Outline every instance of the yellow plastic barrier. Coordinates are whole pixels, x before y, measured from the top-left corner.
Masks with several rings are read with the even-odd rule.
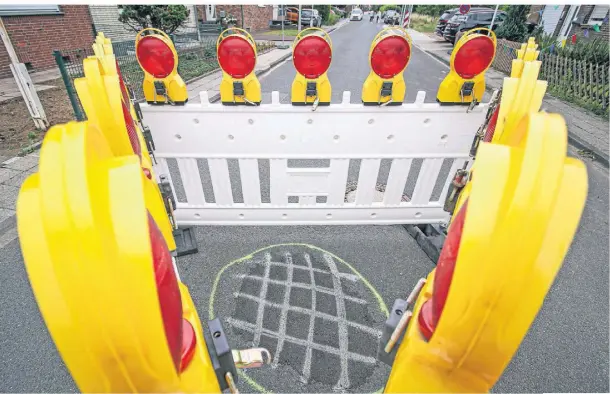
[[[136,115],[127,90],[121,77],[115,57],[112,53],[112,43],[100,33],[93,45],[95,55],[83,60],[84,77],[76,79],[74,83],[79,97],[90,124],[94,124],[103,133],[112,152],[117,156],[122,156],[136,154],[141,158],[142,169],[149,175],[145,184],[146,199],[148,208],[161,230],[170,250],[176,250],[175,240],[172,233],[173,229],[158,186],[156,182],[151,160],[140,126],[136,120]]]
[[[35,296],[46,324],[61,356],[79,388],[82,392],[219,392],[218,383],[208,355],[200,323],[186,287],[175,280],[169,251],[154,222],[147,213],[144,189],[146,181],[139,159],[134,155],[118,157],[112,152],[103,135],[94,123],[82,122],[56,126],[48,131],[41,149],[39,171],[27,178],[22,186],[17,203],[17,224],[26,267]],[[196,342],[189,355],[192,359],[187,363],[183,355],[184,323],[193,327]],[[169,293],[163,289],[174,289]]]
[[[520,122],[508,144],[482,143],[476,158],[477,168],[467,200],[457,209],[436,269],[428,276],[427,283],[415,305],[412,318],[396,357],[386,388],[386,392],[482,392],[490,390],[510,361],[538,312],[560,266],[574,235],[585,203],[587,191],[587,177],[585,165],[576,159],[566,157],[567,131],[563,119],[558,115],[531,113]]]

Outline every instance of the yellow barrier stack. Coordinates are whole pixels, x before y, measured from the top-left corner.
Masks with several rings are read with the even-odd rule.
[[[172,234],[173,230],[156,180],[147,146],[128,92],[122,79],[112,48],[110,40],[104,37],[100,32],[93,46],[95,56],[91,56],[83,60],[84,77],[75,79],[74,83],[79,97],[90,124],[95,125],[104,135],[114,156],[122,156],[136,154],[141,158],[141,168],[149,175],[145,183],[145,189],[147,206],[162,232],[170,250],[176,250],[176,245]]]
[[[155,223],[148,218],[145,194],[146,177],[142,171],[139,159],[133,155],[117,157],[94,122],[82,122],[56,126],[47,133],[40,154],[39,171],[27,178],[22,186],[17,203],[18,229],[26,267],[35,296],[48,329],[62,357],[80,390],[87,392],[218,392],[219,388],[202,335],[202,330],[186,286],[174,283],[180,290],[177,319],[184,317],[195,330],[196,344],[192,361],[180,372],[170,351],[171,334],[165,326],[169,318],[161,311],[169,293],[162,293],[156,282],[173,276],[169,251],[161,236],[153,237]],[[156,261],[151,249],[160,250],[165,256],[165,270],[170,270],[162,279],[156,278]]]
[[[491,143],[482,142],[478,150],[470,181],[462,191],[436,268],[430,275],[413,308],[413,315],[397,354],[386,388],[386,392],[483,392],[491,389],[510,361],[542,305],[544,299],[561,265],[578,225],[586,199],[587,189],[586,167],[581,161],[567,157],[567,128],[562,116],[538,112],[547,82],[537,80],[540,62],[535,60],[538,54],[534,40],[530,39],[521,49],[514,65],[512,77],[505,80],[500,109],[503,125]]]

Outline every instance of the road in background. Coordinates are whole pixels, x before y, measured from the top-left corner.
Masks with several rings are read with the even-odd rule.
[[[494,391],[511,392],[609,392],[608,371],[608,302],[609,296],[608,275],[608,170],[585,158],[589,175],[589,194],[580,226],[566,259],[537,319]],[[349,263],[367,280],[389,307],[398,296],[404,298],[417,280],[432,269],[433,265],[401,226],[296,226],[292,227],[198,227],[196,233],[201,253],[178,260],[181,278],[189,287],[202,321],[207,318],[213,280],[222,267],[261,248],[284,243],[303,243],[321,248]],[[14,212],[0,209],[0,386],[2,392],[71,392],[77,390],[59,356],[42,320],[28,282],[15,230]],[[352,90],[352,102],[359,102],[361,86],[369,71],[367,58],[370,42],[382,26],[363,21],[349,23],[331,35],[335,52],[329,75],[333,88],[333,101],[340,101],[343,90]],[[264,389],[277,391],[288,386],[299,392],[331,392],[340,376],[334,356],[322,353],[305,384],[301,378],[303,361],[297,359],[301,349],[286,345],[282,365],[264,370],[247,372]],[[248,311],[239,309],[235,296],[249,291],[244,278],[257,275],[257,259],[265,259],[265,252],[259,252],[225,276],[213,303],[215,313],[226,322],[228,318],[248,320]],[[427,101],[433,103],[438,85],[448,70],[433,58],[415,48],[406,74],[407,101],[413,101],[418,90],[427,91]],[[348,391],[372,391],[383,386],[388,369],[381,365],[370,368],[350,366],[352,386]],[[354,298],[362,297],[368,309],[347,312],[347,319],[370,325],[377,324],[379,305],[375,303],[370,291],[356,277],[346,276],[354,280]],[[280,90],[285,101],[288,97],[294,73],[290,60],[262,78],[261,82],[267,98],[272,90]],[[281,259],[289,253],[296,260],[305,255],[304,246],[280,245],[270,249],[273,259]],[[328,344],[339,339],[334,326],[317,331]],[[241,345],[249,341],[246,334],[227,328],[235,336],[231,340]],[[326,264],[324,253],[310,253],[315,264]],[[267,299],[271,300],[285,293],[277,287],[269,292]],[[354,371],[367,375],[367,382],[357,381]],[[245,392],[255,390],[242,381],[240,387]],[[298,337],[308,333],[296,327],[293,334]],[[579,156],[579,152],[570,149],[570,156]],[[337,259],[333,260],[337,268],[344,265]],[[278,273],[278,282],[288,280]],[[361,353],[371,350],[355,350]]]

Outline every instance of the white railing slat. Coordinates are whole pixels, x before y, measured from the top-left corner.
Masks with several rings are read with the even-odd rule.
[[[397,205],[401,203],[404,189],[409,173],[411,167],[412,159],[393,159],[384,195],[384,204],[389,205]]]
[[[233,199],[228,168],[227,159],[208,159],[208,164],[213,188],[216,204],[222,206],[233,205]]]
[[[332,159],[330,165],[329,186],[330,189],[327,198],[327,204],[334,205],[343,205],[345,200],[345,190],[347,181],[350,159]]]
[[[196,159],[190,159],[176,159],[180,173],[188,204],[191,205],[204,205],[205,203],[204,191],[202,185],[200,174]]]
[[[286,205],[288,202],[287,190],[288,186],[288,182],[283,181],[286,179],[287,163],[287,159],[269,159],[270,171],[270,200],[272,205]]]
[[[358,182],[356,194],[356,205],[370,205],[373,201],[376,183],[377,181],[381,159],[362,159],[358,178]]]
[[[260,179],[259,176],[258,159],[239,159],[239,166],[243,198],[246,205],[261,205]]]
[[[442,165],[443,159],[434,158],[436,159],[424,159],[416,184],[411,201],[413,205],[424,205],[428,204]]]

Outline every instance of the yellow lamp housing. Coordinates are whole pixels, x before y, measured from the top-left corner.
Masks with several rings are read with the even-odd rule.
[[[364,105],[402,105],[406,92],[404,73],[409,62],[411,53],[411,39],[406,30],[400,27],[389,27],[379,32],[372,42],[369,53],[369,63],[371,67],[371,71],[364,83],[362,90],[362,101]]]
[[[48,131],[42,146],[38,172],[27,178],[21,188],[17,202],[17,225],[27,273],[37,302],[52,339],[79,389],[83,392],[220,392],[216,375],[212,366],[199,319],[187,289],[176,277],[169,252],[154,220],[147,211],[144,180],[139,159],[135,155],[115,157],[99,128],[87,121],[55,126]]]
[[[450,61],[450,71],[440,85],[437,95],[437,102],[446,105],[470,105],[474,101],[481,102],[485,89],[485,72],[491,65],[495,56],[496,48],[496,37],[492,30],[485,28],[475,28],[465,33],[456,44],[452,53]],[[479,33],[487,31],[488,35]]]
[[[216,44],[218,63],[223,72],[223,76],[220,87],[220,95],[222,104],[227,105],[259,105],[261,101],[261,85],[255,73],[255,69],[257,56],[256,43],[253,38],[247,31],[237,28],[228,28],[222,32],[219,36]]]
[[[324,106],[330,105],[332,91],[330,82],[327,75],[332,59],[332,42],[330,37],[327,32],[319,28],[308,28],[303,30],[298,34],[293,43],[293,63],[297,72],[292,84],[291,93],[291,101],[293,105],[312,105],[315,107],[319,105]]]
[[[187,89],[185,83],[177,72],[178,64],[178,56],[174,46],[169,36],[159,29],[151,28],[145,28],[138,33],[135,40],[136,58],[144,73],[143,88],[145,99],[148,104],[155,105],[171,104],[174,105],[184,105],[188,100]]]
[[[495,384],[515,353],[542,305],[574,236],[586,201],[587,189],[586,167],[581,161],[567,157],[567,127],[560,115],[532,112],[522,119],[510,144],[480,143],[476,162],[476,176],[470,181],[467,201],[457,208],[436,268],[429,276],[415,303],[403,340],[398,350],[385,392],[487,392]]]

